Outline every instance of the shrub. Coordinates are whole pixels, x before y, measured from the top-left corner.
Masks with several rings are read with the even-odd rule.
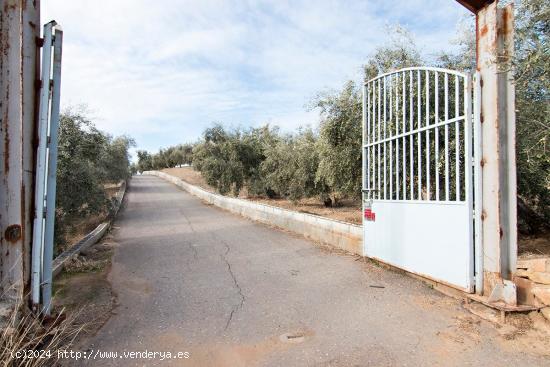
[[[67,231],[75,222],[84,218],[104,212],[110,207],[104,188],[105,184],[117,183],[130,177],[129,148],[135,144],[132,139],[126,136],[118,137],[114,139],[96,128],[92,122],[81,112],[76,112],[69,110],[60,115],[56,205],[56,224],[55,235],[57,244],[63,243]]]
[[[272,191],[280,196],[296,201],[305,197],[312,197],[318,195],[322,195],[326,190],[325,186],[316,180],[316,175],[319,164],[319,154],[316,148],[317,137],[311,129],[305,129],[294,135],[290,135],[282,138],[276,143],[266,148],[265,155],[265,159],[261,164],[261,173],[264,178],[267,185]]]

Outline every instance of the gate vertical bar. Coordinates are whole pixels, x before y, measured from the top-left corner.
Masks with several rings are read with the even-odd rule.
[[[366,150],[369,149],[365,147],[366,140],[367,120],[368,99],[366,87],[367,86],[363,85],[362,90],[362,140],[361,144],[362,150],[362,169],[364,173],[365,171],[367,157]],[[366,188],[367,176],[366,174],[362,174],[362,189]]]
[[[49,315],[51,310],[52,284],[52,267],[54,243],[55,216],[56,204],[56,180],[57,166],[58,144],[58,129],[59,123],[60,101],[61,65],[63,32],[59,26],[55,26],[53,64],[53,79],[51,109],[50,127],[49,136],[49,145],[47,186],[46,201],[47,199],[45,225],[43,267],[43,278],[42,291],[43,299],[42,310],[44,314]]]
[[[459,109],[459,99],[460,95],[459,90],[459,80],[458,76],[455,76],[455,119],[456,117],[455,126],[455,200],[459,201],[461,196],[460,194],[461,190],[460,179],[460,125],[458,119],[460,114]],[[465,114],[465,119],[464,123],[466,123],[468,118]],[[467,161],[465,167],[468,167]]]
[[[387,199],[387,161],[387,144],[385,140],[387,136],[387,77],[384,77],[383,82],[384,91],[383,92],[384,97],[383,126],[383,134],[384,142],[383,153],[384,157],[383,166],[384,173],[383,184],[383,199]]]
[[[399,174],[400,166],[399,155],[400,145],[399,143],[400,139],[395,139],[395,191],[396,195],[394,199],[399,200],[400,192],[400,179]],[[395,76],[395,108],[396,110],[394,120],[395,128],[395,132],[396,136],[399,135],[399,100],[398,93],[399,77],[399,73],[396,73]]]
[[[405,72],[401,72],[402,78],[402,132],[405,133],[406,131],[406,76]],[[403,200],[406,200],[407,196],[406,175],[406,152],[407,148],[406,143],[406,138],[404,135],[403,140],[403,162],[402,169],[403,175],[402,179],[403,193]]]
[[[483,228],[482,219],[483,201],[482,194],[483,190],[482,161],[482,153],[483,149],[482,145],[481,126],[481,78],[479,72],[475,72],[473,95],[474,99],[473,108],[473,130],[474,134],[473,138],[474,144],[473,160],[474,180],[474,241],[475,263],[475,279],[476,293],[483,296],[484,282],[484,268],[483,263],[484,259],[483,238]],[[469,160],[465,160],[465,171],[470,168]],[[469,91],[465,85],[465,94]],[[468,112],[465,107],[465,114]]]
[[[42,279],[41,272],[43,249],[43,238],[44,205],[46,170],[47,139],[50,95],[51,50],[52,40],[52,29],[55,23],[51,22],[44,25],[44,41],[42,59],[42,86],[40,96],[39,119],[39,142],[37,154],[35,189],[35,209],[33,231],[32,260],[31,295],[33,304],[36,305],[40,303],[40,286]]]
[[[469,233],[473,235],[474,231],[473,202],[473,189],[472,168],[471,164],[473,155],[472,150],[473,141],[472,136],[472,98],[472,84],[471,75],[468,73],[464,81],[464,134],[464,160],[471,163],[465,164],[465,200],[468,206],[469,224]],[[470,266],[469,270],[471,290],[473,290],[473,279],[475,272],[475,238],[470,234],[470,250],[474,252],[472,257],[470,255]]]
[[[393,130],[392,125],[394,122],[393,117],[394,119],[393,112],[394,108],[393,107],[393,87],[394,83],[392,81],[393,76],[389,76],[389,120],[388,133],[387,138],[391,138],[393,134]],[[393,198],[393,179],[394,175],[393,164],[393,139],[390,140],[389,155],[389,197],[388,197],[391,201]]]
[[[426,129],[426,200],[431,200],[430,173],[430,130]],[[430,109],[429,103],[430,99],[430,94],[429,87],[430,89],[429,76],[429,71],[425,71],[426,83],[425,81],[426,92],[425,113],[426,127],[430,125],[429,115]]]
[[[372,91],[372,100],[377,102],[373,102],[372,107],[372,117],[370,142],[374,141],[376,137],[375,132],[376,134],[376,125],[378,120],[376,118],[376,105],[380,104],[376,96],[376,82],[371,82],[370,84]],[[371,191],[369,195],[369,199],[374,199],[374,191],[372,191],[376,186],[376,166],[375,168],[376,160],[376,155],[377,149],[376,145],[371,147],[372,162],[371,166],[372,176],[372,182],[370,187]]]
[[[435,126],[435,137],[434,141],[435,147],[435,181],[436,193],[435,200],[440,201],[440,176],[439,171],[440,167],[439,162],[439,127]],[[435,88],[435,112],[434,110],[435,118],[435,122],[439,123],[440,120],[439,115],[439,77],[438,72],[435,72],[435,82],[434,80],[435,85],[434,90]]]
[[[413,200],[414,198],[414,172],[413,168],[414,164],[414,160],[413,153],[414,155],[413,142],[413,137],[412,132],[409,138],[409,143],[410,147],[409,148],[410,160],[409,164],[410,172],[410,199]],[[409,126],[411,133],[413,130],[413,125],[414,125],[413,121],[414,117],[413,104],[413,71],[410,71],[409,80]]]
[[[447,123],[444,128],[445,152],[445,156],[444,160],[445,164],[445,200],[448,201],[449,199],[449,189],[450,191],[449,182],[449,128]],[[446,73],[444,77],[444,96],[445,100],[444,107],[444,115],[445,121],[449,121],[449,95],[448,90],[449,92],[448,74]]]
[[[381,185],[381,176],[380,172],[381,164],[381,146],[379,143],[377,146],[377,198],[380,199],[381,197],[380,187]],[[377,127],[378,141],[380,141],[381,135],[380,131],[382,124],[380,123],[381,115],[381,82],[382,81],[378,80],[378,112]]]
[[[420,131],[418,131],[417,136],[417,166],[418,186],[418,199],[421,200],[422,198],[422,161],[421,154],[422,136]],[[421,72],[417,70],[417,117],[418,115],[417,122],[417,129],[419,130],[421,126],[421,111],[422,113],[421,104],[422,93],[421,86]]]

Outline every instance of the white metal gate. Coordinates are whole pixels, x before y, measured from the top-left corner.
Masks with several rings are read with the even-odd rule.
[[[472,169],[473,147],[471,101],[472,86],[470,76],[456,71],[436,68],[421,67],[404,69],[381,75],[365,83],[363,94],[363,160],[364,254],[404,269],[470,292],[474,290],[473,175]]]

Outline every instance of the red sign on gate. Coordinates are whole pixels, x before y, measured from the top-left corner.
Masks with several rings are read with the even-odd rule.
[[[369,208],[368,208],[364,210],[364,216],[367,221],[375,221],[376,217],[375,213]]]

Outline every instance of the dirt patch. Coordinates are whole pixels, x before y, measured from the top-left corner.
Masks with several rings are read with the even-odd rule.
[[[346,200],[341,200],[338,207],[325,207],[317,198],[309,198],[300,200],[295,203],[291,201],[283,199],[272,199],[261,197],[254,197],[248,196],[246,189],[242,189],[239,198],[261,203],[299,212],[317,215],[349,223],[358,224],[362,224],[361,205],[360,201]],[[192,167],[183,167],[179,168],[172,168],[164,169],[161,171],[178,178],[188,183],[202,188],[210,192],[216,192],[215,188],[209,186],[199,172],[195,171]]]
[[[171,168],[163,169],[162,172],[164,172],[175,177],[177,177],[192,185],[198,186],[210,192],[216,192],[215,188],[212,187],[206,183],[200,172],[196,171],[191,167],[182,167],[180,168]]]
[[[87,250],[85,256],[78,256],[72,259],[64,266],[65,270],[54,280],[54,308],[65,308],[68,312],[77,313],[75,324],[83,326],[83,330],[78,336],[74,343],[75,347],[97,332],[102,325],[108,320],[115,305],[116,296],[113,292],[107,277],[111,267],[111,261],[113,253],[113,243],[111,241],[93,246]]]
[[[283,335],[290,336],[294,342],[290,342],[281,336],[274,336],[261,340],[248,343],[231,344],[219,343],[204,344],[192,345],[179,331],[171,330],[155,334],[155,343],[148,347],[152,349],[167,350],[174,353],[181,352],[188,352],[189,359],[166,361],[165,365],[170,366],[177,366],[186,365],[190,362],[193,366],[204,367],[225,367],[256,366],[263,365],[264,361],[271,355],[292,348],[299,348],[299,344],[306,343],[316,334],[308,328],[304,330],[297,330]],[[299,336],[299,341],[292,337]]]
[[[520,256],[541,255],[550,255],[550,231],[534,236],[520,236],[518,242],[518,252]]]
[[[517,314],[521,320],[512,321],[512,323],[518,323],[517,326],[509,325],[503,326],[499,332],[501,336],[498,340],[501,345],[506,349],[514,353],[523,353],[528,352],[535,355],[550,357],[550,334],[546,330],[542,330],[531,323],[527,315],[521,315]]]
[[[286,209],[304,213],[317,215],[349,223],[358,224],[362,224],[361,207],[360,201],[342,200],[339,207],[326,207],[317,199],[313,198],[303,199],[294,204],[290,200],[278,199],[251,198],[246,198],[249,200]]]

